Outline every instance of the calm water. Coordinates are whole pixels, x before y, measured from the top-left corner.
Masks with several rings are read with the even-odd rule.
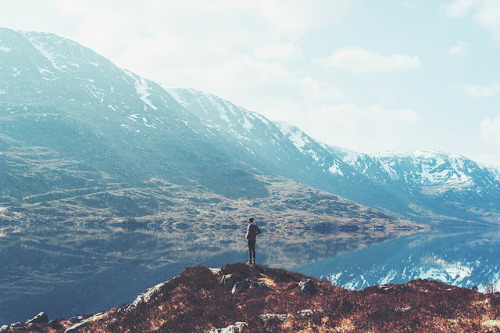
[[[497,291],[500,291],[500,229],[481,230],[434,230],[430,232],[416,234],[388,241],[343,255],[323,260],[300,267],[294,270],[314,277],[328,279],[333,283],[351,289],[362,289],[371,285],[393,283],[404,283],[414,279],[432,279],[450,284],[470,288],[477,285],[481,290],[488,281],[495,284]]]
[[[167,280],[183,271],[187,265],[202,265],[212,267],[220,267],[228,263],[245,261],[247,256],[244,245],[238,250],[221,247],[211,248],[201,243],[191,244],[191,256],[186,256],[186,250],[182,245],[188,241],[183,239],[177,244],[158,236],[155,230],[109,232],[108,228],[93,226],[60,225],[57,229],[43,223],[26,226],[0,222],[0,325],[29,319],[41,311],[46,311],[50,318],[95,313],[133,301],[139,293],[156,284]],[[461,286],[471,287],[475,285],[480,287],[488,281],[493,281],[499,289],[500,229],[476,231],[433,231],[387,241],[336,257],[326,259],[294,269],[308,275],[327,278],[337,285],[358,289],[375,284],[406,282],[418,278],[430,278]],[[286,244],[281,248],[267,248],[264,237],[258,247],[259,260],[268,263],[273,254],[288,253],[305,256],[312,260],[319,257],[324,258],[324,253],[337,253],[339,245],[344,250],[350,248],[349,244],[321,241],[300,249]]]

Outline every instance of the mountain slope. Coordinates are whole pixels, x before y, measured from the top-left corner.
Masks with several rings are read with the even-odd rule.
[[[224,195],[236,197],[249,195],[266,196],[265,188],[251,173],[252,166],[272,175],[280,175],[364,204],[428,222],[452,220],[455,225],[465,222],[498,224],[500,217],[500,170],[482,166],[468,159],[443,153],[427,151],[370,155],[353,153],[318,142],[294,126],[268,120],[260,114],[246,110],[218,97],[190,89],[165,89],[153,82],[118,68],[106,59],[72,41],[50,34],[17,32],[2,28],[0,95],[2,123],[0,145],[7,147],[19,145],[46,147],[48,155],[60,153],[69,158],[67,164],[84,163],[85,170],[79,169],[80,174],[94,170],[93,181],[97,168],[118,183],[140,183],[154,176],[184,183],[188,178]],[[2,181],[7,189],[14,187],[9,171]],[[8,157],[18,161],[17,152],[10,151]],[[109,160],[126,161],[110,164]],[[2,161],[5,166],[14,163]]]
[[[268,172],[278,174],[361,203],[417,219],[423,219],[431,223],[438,221],[442,224],[451,219],[453,225],[463,225],[465,221],[472,225],[481,224],[498,224],[500,220],[500,170],[486,167],[464,157],[435,151],[393,152],[370,155],[351,152],[341,148],[328,146],[317,141],[296,127],[282,122],[271,121],[256,113],[246,110],[218,97],[190,89],[168,88],[167,90],[177,101],[195,114],[201,122],[210,127],[224,139],[222,146],[229,147],[228,151],[237,152],[239,157]]]
[[[340,155],[346,163],[376,182],[380,186],[389,189],[402,198],[406,197],[410,205],[414,205],[418,209],[427,209],[432,214],[479,221],[483,220],[498,223],[500,206],[496,203],[500,201],[500,170],[483,166],[465,157],[429,150],[394,152],[389,152],[371,155],[358,154],[338,149],[333,150]]]
[[[40,146],[50,150],[51,155],[60,153],[61,157],[79,161],[87,169],[105,173],[104,177],[120,183],[137,184],[154,177],[162,177],[168,179],[191,179],[210,186],[212,190],[227,191],[228,187],[220,182],[227,173],[238,182],[238,177],[253,190],[254,196],[265,195],[263,186],[242,169],[234,159],[220,151],[214,143],[206,138],[214,136],[157,84],[120,69],[101,56],[73,42],[50,34],[20,33],[2,29],[2,43],[10,46],[0,53],[2,57],[1,107],[2,145],[8,148],[7,158],[16,158],[12,143],[28,147]],[[6,190],[16,187],[11,183],[3,183]],[[46,185],[43,191],[50,191],[50,184]],[[31,193],[19,193],[17,198]],[[243,192],[233,187],[232,192]],[[5,162],[8,166],[14,163]]]

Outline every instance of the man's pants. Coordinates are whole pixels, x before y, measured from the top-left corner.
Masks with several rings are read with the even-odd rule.
[[[249,256],[249,260],[252,261],[252,257],[254,262],[255,260],[255,254],[256,256],[255,250],[256,240],[248,240]]]

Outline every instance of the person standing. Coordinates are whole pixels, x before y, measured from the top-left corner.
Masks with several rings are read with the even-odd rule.
[[[245,239],[246,238],[248,242],[249,256],[249,264],[254,266],[255,262],[255,258],[256,254],[255,250],[256,240],[256,236],[261,233],[261,231],[254,221],[254,218],[249,218],[248,223],[246,235]]]

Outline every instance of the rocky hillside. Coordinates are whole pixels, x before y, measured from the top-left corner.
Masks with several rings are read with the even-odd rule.
[[[210,269],[202,266],[188,267],[183,273],[167,282],[159,284],[138,296],[134,302],[93,315],[74,316],[70,319],[52,320],[49,324],[49,318],[43,313],[25,323],[16,323],[9,328],[4,325],[4,331],[15,332],[27,331],[46,332],[368,332],[500,332],[500,294],[482,294],[470,289],[454,287],[439,282],[424,280],[415,280],[405,284],[374,286],[361,291],[350,291],[301,274],[257,265],[253,267],[240,263],[227,265],[219,269]]]

